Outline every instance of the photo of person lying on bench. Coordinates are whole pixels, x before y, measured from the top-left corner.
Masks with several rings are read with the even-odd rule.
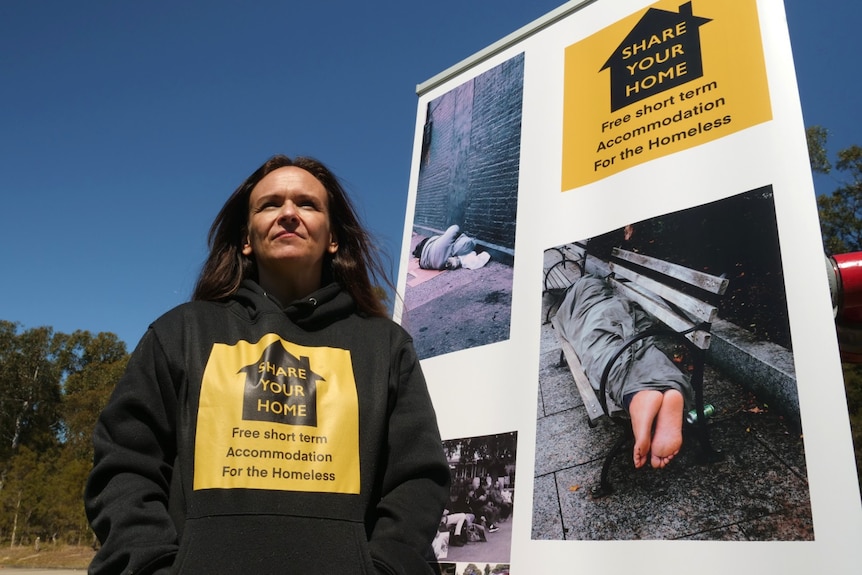
[[[663,468],[679,453],[683,439],[682,434],[683,414],[693,407],[693,391],[688,377],[655,344],[652,338],[647,337],[628,347],[610,369],[607,380],[608,409],[628,412],[634,436],[633,461],[637,469],[649,462],[653,468]],[[555,316],[555,324],[560,326],[561,334],[573,347],[591,384],[597,391],[606,366],[629,338],[649,327],[653,322],[640,306],[616,293],[608,280],[592,275],[585,275],[577,280],[568,290]]]

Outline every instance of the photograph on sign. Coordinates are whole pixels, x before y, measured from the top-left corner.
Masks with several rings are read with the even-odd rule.
[[[407,272],[402,322],[413,334],[418,358],[423,359],[509,339],[521,138],[521,117],[524,59],[520,54],[466,82],[428,103],[424,121],[418,185]]]
[[[513,507],[517,445],[517,432],[447,440],[443,442],[452,476],[449,499],[432,546],[439,564],[451,563],[458,565],[457,573],[467,573],[466,568],[470,565],[488,565],[488,573],[501,573],[502,568],[508,569],[511,555]]]
[[[541,539],[621,540],[625,539],[810,540],[814,538],[796,380],[772,187],[768,186],[703,205],[633,223],[594,237],[546,249],[542,291],[543,308],[532,538]]]

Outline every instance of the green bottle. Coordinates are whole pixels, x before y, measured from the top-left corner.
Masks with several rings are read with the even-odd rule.
[[[715,407],[711,404],[704,404],[703,411],[705,419],[708,419],[714,415],[715,411]],[[686,414],[685,418],[687,423],[693,424],[697,421],[698,417],[696,409],[692,409]]]

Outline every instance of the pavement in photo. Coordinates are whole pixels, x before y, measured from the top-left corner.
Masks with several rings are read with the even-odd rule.
[[[450,545],[447,557],[440,562],[467,563],[488,563],[492,565],[499,563],[504,564],[510,563],[512,535],[512,518],[510,517],[505,521],[497,523],[498,530],[494,532],[486,532],[487,541],[469,542],[461,547]]]
[[[483,267],[473,270],[461,268],[440,273],[413,287],[408,286],[405,293],[405,309],[402,320],[403,325],[413,336],[418,358],[423,359],[506,340],[510,337],[512,297],[512,267],[492,260]]]

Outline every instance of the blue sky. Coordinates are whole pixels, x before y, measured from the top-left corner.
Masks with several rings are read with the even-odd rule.
[[[0,318],[18,322],[25,328],[47,325],[58,331],[111,331],[133,348],[151,320],[189,297],[205,252],[208,226],[230,192],[272,153],[318,156],[346,182],[368,226],[395,261],[400,250],[417,102],[415,86],[563,4],[556,0],[439,0],[435,2],[225,2],[136,2],[31,0],[0,2],[0,243],[1,247]],[[862,141],[858,21],[862,21],[862,3],[787,0],[786,6],[806,126],[820,123],[831,131],[831,151]],[[832,191],[834,180],[818,178],[818,192]]]

